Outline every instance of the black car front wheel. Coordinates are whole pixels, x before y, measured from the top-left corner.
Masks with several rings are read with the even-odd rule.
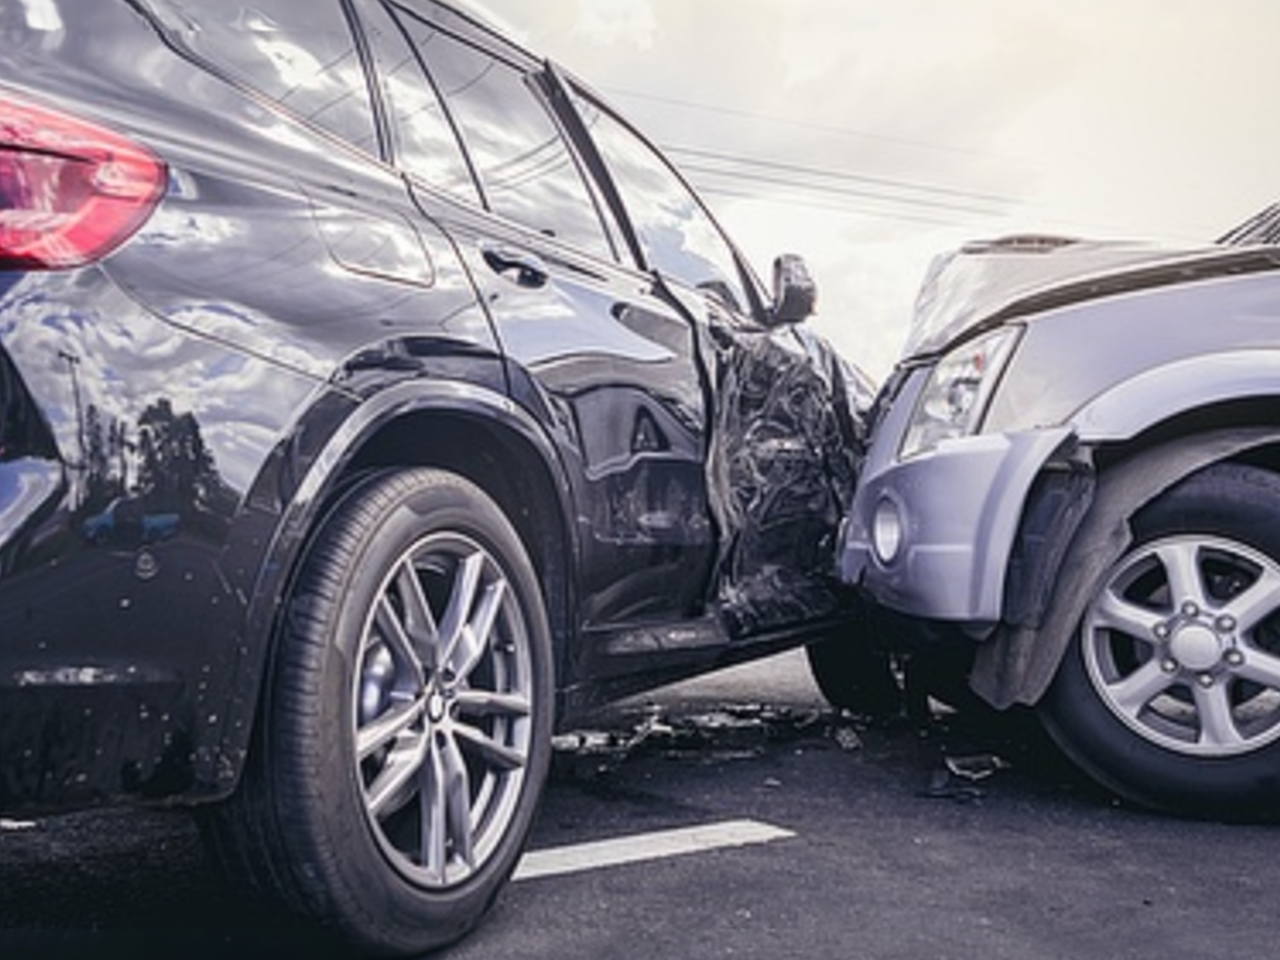
[[[807,644],[806,653],[811,675],[821,694],[833,707],[871,719],[881,720],[901,714],[906,697],[898,678],[893,655],[885,639],[885,631],[869,606],[860,603],[844,625]]]
[[[552,715],[551,643],[538,582],[520,539],[497,505],[479,489],[456,475],[430,470],[402,470],[368,478],[344,499],[319,532],[288,601],[257,747],[238,794],[219,816],[214,834],[221,852],[261,887],[366,950],[394,955],[416,954],[460,937],[483,915],[514,868],[531,825],[549,762]]]
[[[1224,818],[1275,814],[1280,798],[1280,476],[1249,466],[1221,463],[1195,474],[1144,507],[1133,519],[1134,540],[1100,580],[1080,617],[1078,631],[1040,708],[1050,734],[1079,765],[1116,792],[1150,806]]]

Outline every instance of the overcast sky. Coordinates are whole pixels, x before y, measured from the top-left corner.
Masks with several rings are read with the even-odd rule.
[[[1031,230],[1188,243],[1211,239],[1280,197],[1280,125],[1272,104],[1280,85],[1280,3],[1275,0],[549,0],[471,0],[528,46],[556,60],[606,95],[682,166],[765,277],[774,254],[786,250],[807,256],[820,287],[819,315],[811,322],[878,380],[888,371],[900,346],[919,281],[932,255],[967,239]]]

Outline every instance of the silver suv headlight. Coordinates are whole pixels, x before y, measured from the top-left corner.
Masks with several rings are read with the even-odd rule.
[[[902,460],[934,449],[940,442],[969,435],[977,430],[996,384],[1021,334],[1021,327],[1003,327],[965,343],[951,352],[938,363],[920,396],[899,453]]]

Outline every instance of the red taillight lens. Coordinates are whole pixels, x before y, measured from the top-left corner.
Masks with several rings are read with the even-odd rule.
[[[15,99],[0,92],[0,269],[53,269],[73,267],[96,261],[121,244],[145,222],[158,202],[166,183],[166,167],[144,147],[98,125]]]

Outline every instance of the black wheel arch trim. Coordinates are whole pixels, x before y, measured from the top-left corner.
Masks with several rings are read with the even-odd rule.
[[[1280,427],[1240,427],[1175,438],[1144,450],[1098,474],[1088,510],[1080,512],[1066,549],[1056,550],[1052,562],[1039,565],[1033,581],[1023,582],[1023,599],[1006,598],[1007,609],[1018,611],[1018,619],[1003,621],[990,639],[979,646],[970,679],[972,690],[999,710],[1018,704],[1035,705],[1047,691],[1073,635],[1079,613],[1099,578],[1121,557],[1131,542],[1130,518],[1147,502],[1194,472],[1264,446],[1280,443]],[[1045,601],[1038,610],[1033,597],[1039,591]],[[1077,546],[1088,542],[1095,545],[1084,553]],[[1057,584],[1050,598],[1047,587]]]
[[[529,412],[503,394],[465,382],[400,381],[355,403],[329,434],[304,470],[300,471],[259,554],[243,621],[243,644],[234,689],[244,692],[230,695],[241,711],[224,725],[219,754],[234,767],[234,777],[224,766],[217,797],[201,796],[213,800],[230,794],[238,782],[261,708],[263,686],[281,606],[318,525],[349,484],[352,469],[362,450],[393,425],[424,414],[474,419],[496,425],[521,439],[544,465],[559,510],[558,522],[571,564],[579,554],[570,505],[570,484],[553,442]],[[551,608],[567,609],[572,598],[546,598],[554,629],[565,626]],[[572,576],[562,575],[563,589],[571,589]],[[292,437],[278,446],[286,452],[291,447]],[[407,456],[403,466],[417,462]],[[312,407],[325,402],[322,395]]]

